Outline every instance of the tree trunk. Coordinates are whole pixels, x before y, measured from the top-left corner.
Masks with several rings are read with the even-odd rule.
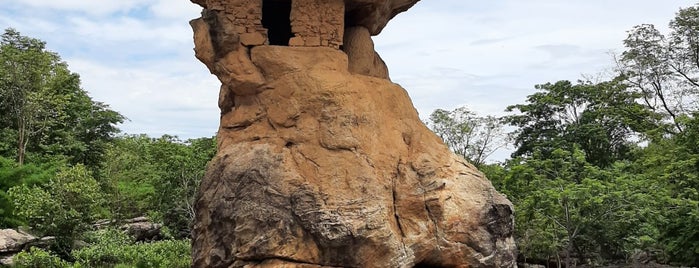
[[[18,118],[18,156],[17,154],[18,163],[21,167],[23,165],[25,157],[26,145],[27,145],[26,138],[26,123],[24,119],[20,116],[20,118]]]
[[[556,257],[557,268],[562,268],[560,256],[559,252],[558,254],[557,252]]]
[[[566,268],[570,268],[574,266],[572,266],[571,258],[570,253],[571,255],[572,247],[572,242],[569,242],[568,246],[566,248],[566,255],[565,266]]]

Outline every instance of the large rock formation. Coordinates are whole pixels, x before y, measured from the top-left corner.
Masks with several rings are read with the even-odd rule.
[[[387,68],[374,51],[370,36],[379,32],[392,17],[413,5],[418,0],[395,0],[391,1],[349,0],[192,0],[205,8],[201,19],[193,20],[196,56],[223,82],[220,93],[221,123],[218,135],[219,149],[202,182],[195,208],[197,212],[193,234],[193,267],[515,267],[512,206],[475,167],[453,154],[420,120],[405,90],[388,80]],[[265,18],[289,13],[288,20]],[[281,30],[284,23],[290,23],[291,32]]]

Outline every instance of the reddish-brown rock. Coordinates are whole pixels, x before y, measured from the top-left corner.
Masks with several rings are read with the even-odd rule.
[[[222,111],[218,153],[211,163],[199,191],[193,237],[193,267],[515,267],[512,205],[504,196],[496,192],[489,181],[471,165],[455,155],[420,120],[405,90],[388,80],[386,74],[374,71],[385,65],[377,63],[369,35],[376,31],[364,26],[343,28],[340,32],[350,34],[339,40],[359,39],[343,51],[332,45],[333,40],[319,35],[321,46],[307,44],[310,36],[299,42],[300,46],[244,46],[235,29],[244,27],[221,18],[221,14],[236,13],[240,6],[258,2],[251,0],[206,0],[204,18],[191,22],[195,32],[196,54],[222,82],[219,104]],[[359,1],[347,1],[344,10],[349,12],[370,6],[399,6],[386,16],[386,22],[396,11],[412,6],[413,1]],[[377,14],[386,13],[377,7]]]
[[[374,48],[374,44],[368,29],[361,26],[346,28],[345,32],[343,50],[347,55],[349,59],[349,71],[353,73],[377,77],[380,78],[389,79],[389,73],[386,65]]]
[[[420,0],[346,0],[346,5],[348,26],[362,26],[370,30],[373,36],[379,34],[389,21],[398,14],[407,10],[418,2]]]
[[[315,29],[328,28],[345,22],[334,20],[326,16],[313,16],[333,10],[340,6],[344,5],[344,13],[346,14],[348,27],[353,26],[362,26],[370,30],[373,36],[379,34],[389,21],[398,14],[407,10],[420,0],[298,0],[239,0],[235,1],[213,0],[190,0],[210,11],[225,11],[233,21],[238,23],[238,28],[251,33],[254,28],[259,30],[262,24],[254,21],[263,15],[261,12],[249,12],[260,8],[263,2],[267,2],[274,6],[280,2],[291,2],[298,7],[310,6],[309,12],[302,10],[299,12],[292,11],[292,16],[301,18],[300,24],[304,24],[312,20],[323,23],[317,24],[310,24],[310,26],[320,26]],[[334,18],[338,18],[332,14],[327,14]],[[339,36],[339,42],[343,36]]]

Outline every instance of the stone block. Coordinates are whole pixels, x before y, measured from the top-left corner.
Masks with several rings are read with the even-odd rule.
[[[306,44],[303,38],[301,37],[292,37],[289,41],[289,46],[305,46]]]
[[[245,33],[240,35],[240,40],[243,45],[250,46],[263,45],[266,43],[267,39],[263,34],[256,32],[252,32],[254,33]]]

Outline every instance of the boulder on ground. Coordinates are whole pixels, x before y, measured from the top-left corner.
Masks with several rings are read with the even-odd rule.
[[[12,229],[4,229],[0,231],[0,265],[4,265],[9,266],[13,264],[12,260],[15,255],[23,250],[27,248],[33,243],[34,243],[40,240],[38,238],[30,234]]]
[[[134,219],[126,220],[125,223],[120,228],[132,237],[138,242],[145,241],[156,241],[162,239],[162,234],[161,232],[162,224],[154,223],[150,221],[144,217],[139,217]]]

